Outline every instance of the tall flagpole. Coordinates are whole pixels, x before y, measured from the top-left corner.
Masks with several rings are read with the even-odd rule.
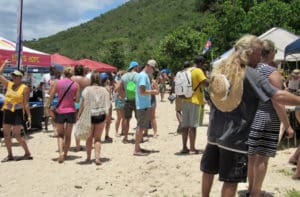
[[[22,59],[22,51],[23,47],[22,30],[22,26],[23,10],[23,0],[20,0],[20,6],[18,12],[18,29],[17,34],[16,51],[16,59],[17,67],[19,70],[21,65]]]

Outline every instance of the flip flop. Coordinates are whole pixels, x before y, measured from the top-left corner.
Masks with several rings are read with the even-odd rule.
[[[143,153],[150,153],[152,151],[145,149],[141,148],[140,151]]]
[[[17,161],[26,160],[33,160],[33,157],[29,155],[29,156],[24,155],[24,156],[21,157],[17,159]]]
[[[199,154],[200,153],[199,150],[194,150],[196,151],[189,151],[189,154]]]
[[[134,152],[133,155],[136,156],[147,156],[149,154],[142,152]]]
[[[297,162],[295,161],[288,161],[288,163],[293,165],[297,165]]]
[[[181,155],[185,155],[189,154],[190,150],[188,149],[185,150],[183,149],[179,152],[175,154]]]
[[[292,176],[292,179],[295,180],[300,180],[300,177],[296,176]]]
[[[15,159],[11,156],[9,156],[5,157],[5,158],[0,161],[2,162],[6,162],[13,161]]]

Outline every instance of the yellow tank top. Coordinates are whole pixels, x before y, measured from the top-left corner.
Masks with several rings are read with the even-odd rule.
[[[14,84],[13,82],[9,81],[7,86],[7,90],[5,96],[4,103],[2,109],[3,110],[9,110],[13,112],[16,110],[14,109],[22,109],[24,106],[24,93],[25,89],[27,86],[23,84],[20,85],[17,90],[13,90],[13,88],[12,88]]]

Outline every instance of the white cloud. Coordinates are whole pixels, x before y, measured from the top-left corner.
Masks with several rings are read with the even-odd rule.
[[[23,38],[26,40],[48,36],[67,29],[70,27],[78,25],[84,22],[92,17],[89,12],[97,13],[99,15],[128,1],[129,0],[24,0],[23,11]],[[0,36],[4,37],[12,41],[16,40],[17,35],[17,11],[19,4],[19,0],[0,0]]]

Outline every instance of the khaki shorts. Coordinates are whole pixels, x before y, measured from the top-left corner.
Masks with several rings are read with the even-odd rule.
[[[150,115],[150,108],[145,108],[147,109],[140,109],[136,110],[137,114],[137,124],[138,128],[143,129],[147,129],[149,128],[149,124],[151,120]]]

